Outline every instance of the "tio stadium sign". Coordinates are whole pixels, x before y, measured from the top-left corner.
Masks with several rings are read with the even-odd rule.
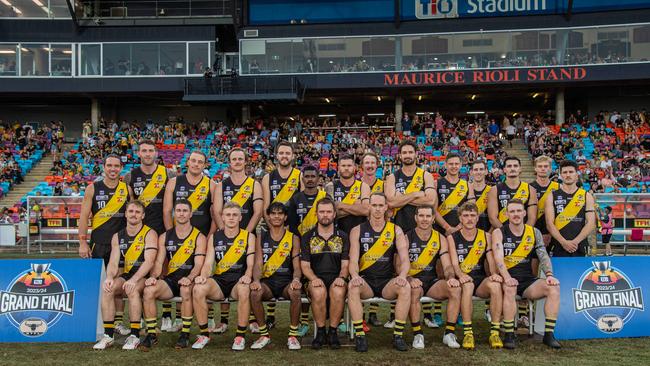
[[[546,14],[555,12],[554,6],[547,6],[547,0],[411,0],[415,2],[415,16],[419,19],[433,19],[467,17],[496,16],[515,15]]]

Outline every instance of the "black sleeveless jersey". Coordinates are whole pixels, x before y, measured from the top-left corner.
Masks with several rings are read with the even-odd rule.
[[[288,282],[292,281],[293,271],[292,254],[293,238],[288,244],[290,247],[282,249],[288,249],[288,254],[284,256],[284,260],[277,270],[273,274],[270,278],[274,281],[282,282]],[[275,241],[271,236],[270,231],[264,229],[261,234],[261,247],[263,258],[263,263],[266,263],[280,247],[280,242],[282,239],[281,237],[279,241]]]
[[[126,230],[126,227],[118,232],[118,242],[120,253],[119,268],[124,268],[126,259],[125,256],[129,250],[133,245],[137,245],[134,250],[141,253],[135,258],[129,258],[134,262],[131,264],[131,269],[125,273],[132,275],[136,273],[144,261],[145,249],[145,242],[146,236],[151,228],[145,225],[143,225],[137,234],[133,236],[129,236]],[[134,240],[141,234],[142,234],[137,242]]]
[[[455,248],[458,259],[459,264],[463,262],[470,252],[473,246],[476,239],[476,236],[470,240],[465,239],[462,234],[460,230],[452,234],[452,238],[454,239]],[[482,254],[477,263],[472,270],[468,274],[471,278],[479,277],[483,277],[486,275],[485,271],[485,267],[484,263],[486,258],[487,248]],[[475,287],[479,287],[480,283],[474,283]],[[479,235],[479,231],[477,229],[477,236]]]
[[[437,182],[437,186],[436,190],[438,202],[439,207],[447,198],[454,190],[459,183],[464,180],[461,179],[457,182],[453,184],[446,179],[446,177],[441,177]],[[458,209],[463,203],[467,201],[468,193],[465,193],[465,196],[459,201],[457,205],[452,208],[450,212],[443,216],[443,217],[447,222],[450,226],[455,227],[460,224],[458,213]],[[468,189],[469,191],[469,186],[466,182]]]
[[[426,240],[421,240],[414,229],[405,234],[408,244],[409,260],[411,263],[417,260],[422,253],[424,252],[431,237]],[[426,265],[421,271],[411,277],[417,278],[424,282],[428,282],[437,279],[436,267],[437,263],[440,258],[440,248],[437,252],[429,264]],[[432,229],[431,235],[435,235],[435,233]],[[438,236],[442,238],[442,235]]]
[[[236,282],[244,275],[247,269],[247,253],[249,233],[245,234],[245,249],[237,261],[229,267],[228,271],[215,275],[227,282]],[[242,229],[235,237],[230,238],[226,236],[224,230],[217,230],[213,236],[213,244],[215,255],[215,263],[219,263],[224,257],[224,256],[233,245],[237,236],[242,233]]]
[[[197,192],[203,199],[197,208],[193,211],[190,224],[200,230],[202,234],[208,236],[212,222],[211,211],[211,196],[209,178],[204,175],[197,185],[192,185],[188,182],[187,175],[181,175],[177,177],[173,194],[174,200],[183,199],[187,199],[192,195],[203,180],[207,179],[208,181],[207,189],[203,188],[201,192]]]
[[[382,245],[378,243],[380,240],[382,231],[386,226],[379,231],[378,232],[373,229],[368,220],[360,225],[359,236],[360,249],[359,253],[360,261],[360,267],[359,274],[366,278],[389,278],[393,277],[395,273],[394,262],[394,257],[397,252],[394,238],[390,243],[386,243],[390,246],[382,254],[376,258],[370,258],[375,262],[364,270],[362,267],[361,260],[365,253],[371,250],[374,244]],[[391,223],[387,221],[386,225],[391,225]]]
[[[250,192],[246,192],[248,198],[242,208],[242,219],[240,223],[240,228],[245,230],[253,215],[253,203],[254,189],[255,185],[253,182]],[[231,201],[234,196],[238,193],[243,183],[239,185],[235,185],[232,181],[231,176],[222,181],[222,185],[223,203]],[[243,182],[246,182],[247,177]]]
[[[114,188],[110,188],[102,181],[93,182],[94,194],[92,201],[91,212],[93,216],[93,225],[91,235],[91,242],[96,245],[106,245],[110,246],[111,240],[114,234],[126,226],[126,221],[125,217],[126,205],[128,201],[128,192],[120,191],[128,188],[121,182]],[[103,213],[99,211],[104,210],[115,194],[126,197],[116,204],[121,204],[119,210],[115,213],[106,221],[98,227],[94,227],[94,221]]]
[[[540,207],[544,204],[540,200],[541,198],[546,192],[550,186],[553,182],[551,181],[548,186],[543,187],[536,181],[534,181],[529,184],[536,190],[536,195],[538,202],[538,207]],[[546,224],[545,220],[545,216],[542,212],[542,215],[538,217],[535,223],[535,227],[540,230],[542,234],[549,234]]]
[[[348,187],[344,186],[340,180],[336,179],[333,183],[333,191],[334,199],[337,203],[343,201],[353,187],[359,191],[353,193],[360,197],[361,193],[361,185],[354,186],[359,181],[355,181],[352,186]],[[367,216],[359,216],[350,215],[343,217],[336,219],[336,223],[337,227],[346,233],[350,234],[349,233],[351,229],[367,220]]]
[[[310,210],[315,202],[318,193],[312,195],[308,195],[303,192],[295,193],[289,202],[289,206],[288,225],[291,232],[297,235],[301,235],[298,230],[298,226],[302,223],[307,214]]]
[[[407,232],[415,228],[416,225],[414,216],[416,211],[416,206],[408,204],[397,211],[394,220],[395,224],[402,228],[406,232]],[[400,169],[395,172],[395,188],[396,192],[403,194],[411,182],[414,176],[408,176],[403,173],[402,169]]]
[[[519,190],[524,190],[524,189],[528,191],[528,198],[530,194],[530,190],[527,183],[521,181],[520,184],[517,188],[513,189],[507,186],[506,182],[497,184],[497,185],[491,189],[497,189],[498,208],[499,212],[505,207],[507,206],[508,201],[514,197]],[[528,208],[528,204],[529,198],[523,200],[526,210]],[[524,216],[524,222],[527,222],[527,212]],[[504,227],[508,222],[508,220],[503,223]]]
[[[168,262],[172,260],[177,252],[181,249],[186,239],[194,234],[195,227],[194,226],[186,238],[178,238],[175,227],[165,232],[165,248]],[[165,276],[174,280],[179,280],[183,277],[186,277],[192,270],[194,266],[194,257],[196,245],[195,241],[188,249],[191,253],[184,262],[180,264],[177,270]]]
[[[476,227],[487,232],[489,232],[491,228],[491,224],[489,220],[488,212],[487,207],[487,203],[485,207],[485,210],[481,213],[479,215],[479,219]],[[479,204],[478,200],[482,195],[485,190],[490,186],[486,185],[483,190],[477,191],[479,190],[474,190],[474,194],[477,201],[477,205]]]
[[[581,192],[585,197],[582,197],[585,203],[569,223],[559,230],[563,238],[570,240],[576,238],[586,223],[586,191],[578,189],[572,194],[567,193],[560,188],[552,192],[553,198],[554,213],[556,218],[565,210],[571,201],[578,192]],[[550,246],[553,250],[553,256],[586,256],[586,250],[589,245],[587,238],[583,239],[578,245],[577,251],[573,253],[566,252],[559,242],[553,238],[551,240]]]
[[[520,282],[525,279],[528,279],[536,277],[533,272],[532,263],[532,259],[537,259],[537,254],[534,247],[536,243],[534,237],[532,243],[522,243],[523,232],[520,236],[514,235],[510,230],[509,225],[504,225],[501,229],[503,239],[504,257],[511,255],[520,245],[533,245],[533,247],[525,258],[516,265],[509,269],[508,270],[510,276],[516,279]]]
[[[149,174],[145,174],[139,166],[130,172],[130,180],[129,184],[137,200],[139,198],[143,191],[149,184],[153,184],[156,189],[160,189],[159,193],[151,201],[145,208],[145,217],[142,222],[153,229],[159,234],[163,233],[165,230],[163,219],[163,202],[166,184],[169,179],[166,169],[164,178],[152,183],[151,182],[155,173]]]
[[[276,198],[282,189],[287,183],[291,176],[291,172],[287,178],[282,178],[278,170],[274,169],[270,174],[269,179],[269,185],[271,202]],[[292,192],[292,196],[288,198],[286,202],[281,202],[286,204],[293,195],[300,191],[300,179],[298,179],[298,186],[296,190]]]

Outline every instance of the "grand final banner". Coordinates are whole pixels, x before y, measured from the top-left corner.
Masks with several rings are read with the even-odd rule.
[[[650,312],[645,310],[645,301],[650,294],[650,277],[646,274],[650,256],[631,256],[624,257],[552,258],[554,273],[561,285],[560,306],[555,335],[559,339],[579,339],[633,337],[650,336]],[[535,329],[540,334],[544,326],[542,301],[537,306]]]
[[[94,342],[102,332],[101,327],[100,297],[101,283],[105,275],[102,259],[23,259],[19,260],[0,260],[0,342]]]

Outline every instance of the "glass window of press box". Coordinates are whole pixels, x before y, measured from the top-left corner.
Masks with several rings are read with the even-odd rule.
[[[480,68],[532,67],[541,66],[605,64],[616,63],[647,62],[650,58],[650,23],[618,26],[600,26],[576,28],[474,32],[447,34],[426,34],[393,36],[298,38],[284,39],[241,39],[240,44],[240,74],[308,73],[406,71]]]
[[[219,17],[230,16],[232,0],[130,0],[126,1],[108,0],[70,0],[75,16],[80,19],[95,18],[153,18],[176,17]],[[0,18],[20,18],[29,19],[52,18],[71,18],[70,11],[66,0],[0,0]]]
[[[90,77],[178,76],[202,75],[207,67],[211,67],[211,62],[214,62],[215,42],[203,41],[199,42],[156,42],[102,43],[65,44],[57,43],[0,43],[0,76],[15,77],[69,77],[73,76]]]

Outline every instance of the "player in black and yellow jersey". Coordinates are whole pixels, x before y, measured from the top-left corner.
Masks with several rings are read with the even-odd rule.
[[[158,156],[154,140],[143,140],[139,142],[137,153],[140,160],[140,166],[134,168],[124,176],[123,180],[127,185],[129,189],[129,194],[132,199],[136,199],[143,203],[145,207],[145,213],[144,224],[155,230],[158,235],[162,234],[165,230],[165,226],[163,218],[163,202],[165,191],[165,187],[169,179],[176,175],[174,170],[165,168],[163,165],[157,165]],[[172,324],[171,313],[172,303],[164,302],[160,329],[163,331],[171,331],[173,326]],[[176,331],[182,327],[179,313],[177,308],[178,321],[176,324]]]
[[[191,152],[187,160],[187,173],[170,179],[167,184],[163,203],[163,217],[166,230],[173,228],[172,208],[175,201],[182,199],[189,201],[192,207],[191,225],[197,228],[206,237],[213,233],[216,229],[216,225],[212,217],[212,209],[213,195],[216,190],[216,183],[202,173],[206,164],[206,156],[201,150],[196,150]]]
[[[288,225],[290,230],[295,234],[301,237],[315,227],[317,223],[316,207],[315,206],[317,202],[326,197],[326,192],[318,188],[319,175],[316,167],[309,165],[302,169],[302,179],[304,186],[304,190],[293,195],[288,204]]]
[[[232,201],[238,203],[242,209],[242,219],[240,222],[240,228],[248,231],[254,233],[261,218],[263,213],[263,197],[261,184],[252,177],[246,175],[246,164],[248,161],[248,157],[245,151],[240,148],[235,148],[230,151],[228,155],[230,176],[225,179],[216,185],[214,204],[214,217],[218,229],[223,229],[224,226],[221,220],[221,213],[224,203]],[[221,322],[216,326],[212,314],[212,306],[210,306],[208,323],[210,332],[223,333],[227,330],[230,306],[228,303],[221,303],[220,307],[221,311]]]
[[[420,322],[421,297],[425,296],[437,299],[448,299],[447,314],[447,329],[443,337],[443,343],[452,348],[459,348],[454,332],[456,319],[458,315],[460,304],[461,290],[459,281],[455,277],[451,265],[446,238],[433,228],[435,216],[435,210],[433,206],[418,206],[415,215],[416,227],[406,234],[409,260],[408,280],[411,288],[410,316],[414,337],[412,346],[416,349],[421,349],[425,348],[424,337]],[[445,281],[439,281],[436,268],[439,261],[444,273]]]
[[[553,160],[547,156],[543,155],[536,158],[534,162],[534,166],[536,175],[536,180],[529,184],[536,190],[538,202],[537,213],[537,218],[534,226],[539,229],[543,236],[545,245],[549,245],[551,238],[547,226],[544,214],[545,212],[545,205],[547,197],[551,195],[553,191],[557,190],[559,186],[558,182],[552,181],[550,179],[550,175],[552,171],[552,166]]]
[[[147,335],[140,346],[143,350],[147,350],[157,343],[156,329],[157,323],[157,311],[156,300],[167,300],[180,296],[182,300],[181,306],[182,326],[181,334],[175,346],[178,349],[188,347],[193,310],[192,295],[195,278],[200,274],[206,255],[206,238],[199,230],[191,224],[192,210],[192,205],[187,199],[179,199],[174,204],[173,208],[174,212],[175,226],[159,236],[158,245],[158,255],[155,265],[150,272],[150,276],[145,282],[145,287],[143,295],[144,312],[147,329]],[[167,263],[166,271],[162,271],[165,258]],[[166,274],[164,278],[159,279],[162,273]]]
[[[294,152],[292,144],[282,140],[276,147],[276,153],[277,167],[270,173],[265,175],[262,180],[264,207],[264,211],[268,208],[272,202],[279,202],[285,204],[291,199],[293,195],[300,191],[301,187],[301,177],[300,170],[293,167]]]
[[[150,140],[139,141],[137,153],[140,160],[140,166],[134,168],[124,176],[123,181],[128,185],[131,198],[141,201],[145,208],[145,217],[143,223],[156,231],[159,235],[166,231],[163,218],[163,201],[167,182],[176,175],[174,170],[165,168],[164,166],[156,164],[158,156],[154,141]]]
[[[381,193],[371,193],[369,201],[369,221],[353,228],[350,234],[350,256],[349,269],[351,278],[348,290],[348,304],[353,322],[356,339],[355,349],[359,352],[367,352],[368,346],[362,324],[363,311],[362,300],[375,296],[397,301],[396,307],[393,345],[397,350],[406,351],[408,347],[403,338],[403,332],[409,308],[411,291],[407,278],[409,267],[407,242],[405,236],[400,227],[386,220],[386,213],[388,209],[388,203],[385,195]],[[395,256],[397,256],[398,268],[395,268]]]
[[[498,184],[489,191],[488,196],[488,214],[491,225],[494,229],[501,227],[507,223],[506,207],[509,200],[513,199],[517,199],[522,201],[526,207],[526,212],[525,223],[534,227],[537,216],[537,199],[536,190],[527,183],[520,180],[521,162],[517,157],[510,156],[505,158],[503,169],[506,177],[505,182]]]
[[[434,186],[434,180],[432,175],[417,166],[417,148],[414,142],[410,140],[404,140],[399,147],[399,156],[403,166],[393,174],[389,175],[385,182],[384,189],[388,202],[389,208],[396,212],[394,218],[394,223],[405,231],[409,231],[415,228],[415,209],[417,206],[432,205],[437,208],[436,192]]]
[[[377,176],[377,168],[380,161],[378,156],[373,152],[365,152],[361,159],[361,166],[362,174],[361,181],[367,184],[370,188],[371,193],[374,192],[384,192],[384,180]]]
[[[242,219],[239,227],[246,230],[254,233],[263,214],[263,197],[261,184],[252,177],[246,175],[246,164],[248,160],[248,156],[244,150],[240,148],[235,148],[230,151],[228,156],[229,160],[229,169],[230,175],[221,182],[217,184],[216,189],[214,204],[215,221],[218,229],[223,229],[224,226],[221,220],[221,213],[224,203],[232,201],[239,204],[242,209]]]
[[[489,342],[491,348],[502,348],[503,344],[500,338],[499,333],[502,305],[502,279],[495,267],[492,252],[491,237],[489,233],[477,228],[478,218],[478,209],[475,203],[467,202],[459,208],[460,221],[462,226],[460,230],[447,237],[452,265],[455,273],[461,284],[462,289],[461,310],[464,337],[462,343],[463,349],[474,349],[475,345],[472,326],[473,296],[490,299],[490,308],[492,319]]]
[[[339,157],[338,164],[338,171],[339,179],[335,179],[325,186],[325,190],[330,197],[333,197],[337,207],[337,213],[336,226],[347,233],[354,227],[366,221],[368,210],[368,197],[370,193],[370,187],[361,181],[355,179],[355,172],[356,168],[353,155],[344,154]]]
[[[83,258],[100,258],[104,260],[104,265],[108,264],[111,252],[111,239],[115,233],[124,228],[126,224],[124,214],[128,200],[128,189],[126,184],[120,181],[120,173],[123,166],[119,156],[111,154],[106,157],[103,162],[104,178],[89,185],[86,189],[81,209],[79,221],[79,255]],[[92,219],[90,241],[92,249],[88,242],[88,222],[92,215]]]
[[[478,210],[479,217],[477,227],[482,230],[488,232],[491,230],[491,225],[489,219],[487,210],[488,204],[488,194],[493,187],[486,184],[485,178],[488,172],[486,163],[480,159],[471,163],[470,168],[470,178],[471,176],[470,188],[474,193],[475,200]]]
[[[210,340],[208,325],[208,307],[207,300],[220,301],[230,298],[237,300],[237,313],[238,325],[232,349],[238,351],[245,350],[245,337],[250,309],[250,303],[249,299],[254,257],[255,235],[239,227],[242,215],[240,206],[236,203],[231,201],[226,203],[222,210],[221,219],[224,224],[224,229],[216,232],[208,238],[206,259],[199,276],[195,280],[195,285],[193,295],[196,319],[201,333],[191,348],[196,349],[203,349]]]
[[[347,285],[349,257],[349,241],[346,233],[335,227],[334,223],[336,215],[335,202],[328,197],[321,200],[316,204],[317,226],[303,236],[301,242],[301,264],[302,272],[307,281],[307,291],[310,297],[313,316],[317,327],[316,336],[312,343],[312,349],[320,349],[324,344],[328,344],[333,349],[339,349],[341,345],[337,333],[345,303],[345,295],[347,291]],[[326,319],[329,312],[329,332],[325,327]]]
[[[250,286],[251,292],[250,297],[251,307],[260,327],[260,338],[252,344],[251,349],[262,349],[272,341],[265,323],[263,301],[273,299],[285,298],[290,300],[290,324],[287,345],[290,350],[300,350],[301,346],[297,338],[299,319],[301,307],[301,290],[302,286],[300,264],[300,239],[285,227],[287,216],[287,208],[283,203],[275,202],[270,205],[266,213],[268,230],[263,230],[256,242],[255,257],[255,264],[253,270],[253,281]]]
[[[546,199],[546,223],[552,237],[550,249],[554,257],[575,257],[586,256],[588,245],[588,237],[594,230],[596,226],[596,218],[594,210],[594,197],[578,185],[578,166],[576,162],[567,160],[560,163],[559,169],[562,180],[561,186]]]
[[[370,192],[384,192],[384,180],[377,176],[377,168],[380,162],[379,156],[373,152],[366,152],[361,159],[361,166],[362,174],[361,181],[367,184],[370,188]],[[374,326],[378,326],[382,325],[377,316],[379,305],[378,303],[370,303],[368,311],[368,323]],[[392,314],[394,315],[394,306]]]
[[[458,212],[458,208],[468,200],[474,201],[474,192],[469,189],[469,183],[464,179],[460,178],[459,174],[462,163],[460,156],[451,152],[445,159],[445,163],[446,175],[433,184],[436,190],[438,206],[437,207],[435,220],[439,231],[445,235],[450,235],[457,231],[461,228]]]
[[[140,201],[131,201],[126,206],[126,227],[113,235],[111,242],[112,250],[106,273],[101,302],[105,333],[101,340],[92,348],[97,349],[105,349],[113,344],[115,308],[115,298],[122,300],[123,294],[129,297],[130,334],[124,344],[123,349],[128,350],[136,349],[139,344],[140,321],[142,310],[141,296],[144,288],[145,278],[155,263],[158,246],[158,235],[154,230],[143,224],[145,207]]]
[[[515,326],[514,321],[517,310],[516,305],[516,295],[531,300],[546,299],[544,306],[545,322],[545,331],[543,343],[552,348],[561,348],[560,343],[554,338],[554,331],[560,303],[560,283],[553,275],[552,263],[544,245],[542,236],[539,230],[530,225],[523,223],[526,212],[524,202],[513,198],[507,205],[508,224],[492,232],[494,260],[497,268],[503,279],[503,321],[505,333],[504,342],[504,348],[511,349],[516,348]],[[545,275],[546,279],[539,279],[533,269],[533,264],[535,260],[539,262],[539,266]]]

